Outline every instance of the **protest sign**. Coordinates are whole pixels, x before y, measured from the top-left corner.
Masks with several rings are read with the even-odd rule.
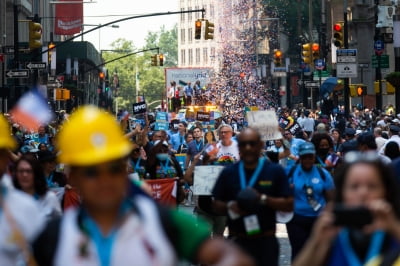
[[[146,113],[147,110],[147,106],[145,102],[140,102],[138,103],[134,103],[133,106],[133,114],[139,114]]]
[[[224,168],[224,166],[210,165],[204,166],[196,166],[195,169],[194,173],[193,194],[196,195],[211,195],[211,193],[216,181],[218,178],[220,173]]]
[[[279,127],[276,115],[274,111],[251,111],[247,113],[247,121],[249,126],[255,129],[259,132],[261,136],[263,141],[278,139],[282,139],[282,135],[279,129]]]
[[[208,112],[202,112],[198,111],[196,115],[196,120],[199,121],[210,121],[210,113]]]

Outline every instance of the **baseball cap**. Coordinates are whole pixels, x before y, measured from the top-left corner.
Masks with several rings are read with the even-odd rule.
[[[398,132],[396,133],[400,132],[400,127],[399,127],[395,125],[390,125],[389,127],[390,131],[394,132]]]
[[[316,152],[314,144],[310,142],[306,142],[301,144],[300,144],[298,149],[299,151],[299,155],[302,156],[308,154],[316,154]]]

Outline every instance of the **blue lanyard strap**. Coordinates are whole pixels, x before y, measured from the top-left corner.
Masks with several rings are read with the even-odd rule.
[[[258,162],[258,164],[253,174],[250,179],[249,183],[246,186],[246,176],[244,168],[244,164],[243,161],[240,161],[239,166],[239,173],[241,189],[245,189],[247,187],[252,187],[254,186],[263,167],[265,159],[264,158],[260,158]]]
[[[349,233],[348,229],[343,229],[339,236],[340,243],[342,244],[343,251],[349,265],[356,266],[360,266],[364,265],[356,254],[354,250],[351,245],[349,237]],[[385,233],[382,231],[376,231],[372,236],[372,237],[365,260],[367,262],[378,255],[379,255],[382,246],[384,241]]]
[[[165,164],[163,164],[160,160],[160,165],[164,171],[165,175],[166,174],[168,173],[169,165],[169,159],[167,159]]]
[[[137,160],[135,165],[133,165],[133,160],[131,160],[134,171],[135,172],[137,172],[137,169],[140,169],[140,165],[141,159],[140,156]]]
[[[203,142],[201,139],[199,143],[198,144],[196,140],[195,144],[196,142],[196,146],[197,152],[200,152],[201,151],[201,147],[203,143]]]
[[[322,167],[326,167],[326,165],[318,155],[317,158],[317,159],[320,164]]]
[[[52,187],[53,186],[53,182],[54,172],[52,172],[46,179],[46,180],[48,187]]]

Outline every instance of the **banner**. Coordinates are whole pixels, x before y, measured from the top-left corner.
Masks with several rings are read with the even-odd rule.
[[[177,179],[175,178],[167,178],[163,179],[159,179],[149,180],[144,181],[149,184],[151,186],[152,192],[152,196],[154,200],[162,204],[164,204],[172,206],[176,206],[177,204]]]
[[[210,113],[208,112],[200,112],[198,111],[196,115],[196,120],[199,121],[210,121]]]
[[[55,9],[55,13],[54,34],[59,35],[72,35],[81,32],[82,28],[83,20],[83,0],[57,0],[60,2],[66,1],[69,3],[60,3],[56,4]],[[72,2],[78,2],[76,3],[70,3]]]
[[[145,103],[144,101],[142,102],[134,103],[133,106],[133,114],[139,114],[146,113],[147,109],[146,101]]]
[[[175,154],[175,157],[182,169],[183,170],[185,170],[186,156],[186,154],[185,153],[181,153],[179,154]]]
[[[281,139],[283,134],[279,131],[279,127],[275,112],[273,111],[251,111],[247,113],[247,117],[248,125],[253,128],[259,131],[263,141]]]
[[[224,166],[221,166],[210,165],[206,166],[197,166],[195,167],[193,185],[193,194],[196,195],[211,195],[211,193],[217,179],[218,179],[219,175],[224,168]]]

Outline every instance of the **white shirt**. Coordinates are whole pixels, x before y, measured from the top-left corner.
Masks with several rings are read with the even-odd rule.
[[[13,189],[3,187],[5,186],[0,186],[1,192],[4,202],[0,209],[0,265],[9,266],[17,265],[21,262],[22,254],[22,250],[13,239],[16,232],[22,234],[28,244],[32,242],[45,224],[45,220],[37,203],[31,196],[23,192]]]
[[[377,138],[376,136],[375,141],[377,145],[377,150],[380,151],[382,147],[383,147],[387,140],[388,139],[386,139],[381,136],[378,137]]]
[[[392,141],[396,142],[399,146],[400,148],[400,136],[398,135],[392,135],[385,143],[379,151],[379,154],[384,154],[385,152],[385,148],[387,144],[388,143]]]
[[[306,131],[308,131],[313,132],[314,130],[315,122],[313,118],[311,118],[307,117],[307,118],[302,119],[299,124],[300,124],[301,127]]]
[[[231,145],[227,146],[224,146],[220,140],[217,144],[217,148],[219,149],[217,155],[217,162],[220,163],[226,164],[227,163],[234,163],[239,161],[240,159],[239,151],[237,142],[233,140],[232,141]]]
[[[41,197],[38,201],[41,211],[45,217],[49,217],[49,218],[55,215],[56,216],[61,216],[62,213],[60,201],[59,200],[55,193],[51,191],[47,191],[46,194]]]
[[[176,254],[171,245],[167,237],[161,224],[155,204],[150,200],[141,196],[136,196],[135,201],[141,215],[140,219],[134,212],[128,216],[122,225],[118,228],[113,245],[110,261],[110,266],[141,265],[139,266],[154,265],[172,266],[177,264]],[[80,248],[82,241],[87,238],[78,226],[77,221],[78,210],[72,208],[66,211],[62,219],[58,245],[54,260],[52,265],[59,266],[94,266],[100,265],[100,259],[95,244],[92,239],[87,240],[87,251],[85,256],[81,255]],[[156,251],[151,255],[149,251],[149,247]]]

